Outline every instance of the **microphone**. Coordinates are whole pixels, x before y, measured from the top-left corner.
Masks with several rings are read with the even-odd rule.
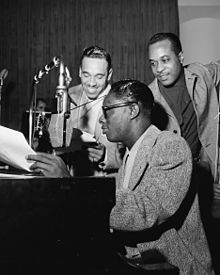
[[[69,68],[68,70],[67,66],[65,66],[65,77],[67,88],[69,87],[70,83],[72,80],[71,76],[70,75]]]
[[[51,69],[53,69],[54,67],[58,67],[60,63],[61,60],[59,59],[62,57],[58,56],[54,56],[56,57],[53,57],[53,59],[50,63],[45,66],[45,70],[47,74]]]
[[[44,66],[44,68],[39,71],[38,74],[35,75],[33,80],[34,80],[35,85],[36,84],[38,84],[40,79],[46,74],[50,73],[48,72],[50,71],[54,68],[59,66],[61,61],[61,57],[59,56],[55,56],[52,61],[48,64]]]
[[[3,84],[3,80],[7,77],[8,73],[8,70],[5,68],[1,70],[0,73],[0,86],[4,85]]]
[[[5,79],[6,78],[8,74],[8,70],[5,68],[1,70],[0,74],[0,78]]]

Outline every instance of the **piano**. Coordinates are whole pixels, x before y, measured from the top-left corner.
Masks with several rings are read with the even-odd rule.
[[[115,179],[106,177],[52,178],[39,177],[39,178],[17,178],[0,178],[0,275],[2,266],[7,268],[12,266],[29,267],[47,266],[51,270],[59,268],[64,272],[64,267],[72,267],[75,271],[81,268],[86,263],[89,265],[96,265],[101,257],[105,257],[105,249],[109,244],[110,233],[109,228],[109,214],[115,202]],[[97,266],[106,265],[103,260]]]
[[[111,275],[120,273],[128,275],[139,274],[175,274],[176,269],[170,266],[166,273],[164,267],[157,269],[157,272],[150,270],[142,270],[127,264],[122,258],[118,256],[118,248],[110,231],[109,226],[109,217],[111,210],[115,203],[115,178],[107,177],[84,177],[62,178],[30,177],[18,178],[14,176],[12,178],[0,177],[0,274],[23,274],[21,275],[45,274],[68,275],[66,274],[87,275],[101,275],[106,274]]]

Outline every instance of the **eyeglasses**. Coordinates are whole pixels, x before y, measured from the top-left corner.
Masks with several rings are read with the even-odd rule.
[[[115,104],[107,106],[102,106],[103,115],[106,120],[107,117],[107,111],[111,109],[123,107],[128,106],[135,103],[137,104],[137,102],[133,101],[131,102],[127,102]]]

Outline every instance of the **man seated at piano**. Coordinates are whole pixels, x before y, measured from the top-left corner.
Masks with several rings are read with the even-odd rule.
[[[98,46],[91,46],[84,49],[80,58],[79,75],[82,84],[68,88],[68,92],[71,104],[70,109],[70,116],[67,120],[66,127],[67,150],[61,148],[62,158],[69,167],[73,176],[101,176],[115,173],[121,164],[122,158],[119,144],[109,142],[104,134],[102,134],[101,126],[99,123],[99,119],[102,113],[102,103],[104,98],[108,93],[110,89],[110,82],[113,70],[112,69],[111,56],[106,50]],[[62,128],[63,118],[58,115],[52,115],[49,127],[50,138],[54,148],[62,147]],[[82,145],[78,140],[84,137]],[[56,153],[60,155],[60,151],[55,149]]]
[[[110,214],[110,226],[116,236],[120,236],[124,249],[123,259],[140,267],[152,252],[160,254],[168,262],[179,268],[180,274],[213,274],[210,252],[200,216],[198,197],[193,185],[195,181],[191,181],[192,171],[192,159],[191,152],[187,143],[183,138],[169,131],[161,131],[151,123],[151,115],[154,104],[154,99],[151,91],[148,86],[136,80],[123,80],[113,84],[110,91],[103,101],[103,114],[100,119],[103,132],[111,142],[123,142],[127,148],[116,179],[116,203]],[[35,161],[31,168],[35,171],[40,171],[47,176],[56,177],[71,177],[62,159],[58,156],[42,154],[28,156],[28,159]]]

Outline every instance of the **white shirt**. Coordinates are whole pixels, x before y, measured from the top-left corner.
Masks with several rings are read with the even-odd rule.
[[[99,113],[103,103],[104,97],[106,95],[107,95],[110,89],[110,83],[106,88],[95,100],[90,100],[86,95],[84,91],[83,94],[79,103],[79,105],[81,105],[87,103],[87,104],[81,107],[79,111],[79,115],[77,125],[78,123],[78,128],[93,135],[95,134],[95,129],[98,118]]]

